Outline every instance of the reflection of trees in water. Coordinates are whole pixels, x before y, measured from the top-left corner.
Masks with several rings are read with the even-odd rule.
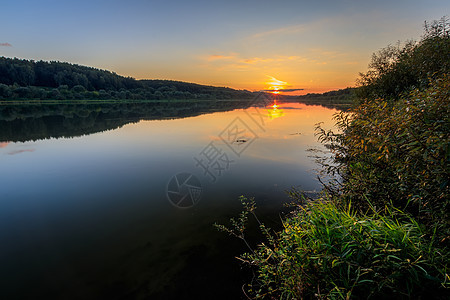
[[[80,136],[115,129],[130,123],[142,120],[154,120],[182,118],[195,116],[206,113],[231,110],[237,108],[245,108],[249,100],[235,100],[233,101],[208,101],[165,103],[131,103],[109,104],[74,104],[52,105],[10,105],[0,106],[0,141],[7,141],[20,142],[50,138],[69,137]]]
[[[312,99],[299,98],[298,102],[301,103],[308,105],[316,105],[332,109],[343,110],[347,110],[351,108],[353,104],[353,100],[351,99],[337,100],[333,99],[321,98],[310,98]]]

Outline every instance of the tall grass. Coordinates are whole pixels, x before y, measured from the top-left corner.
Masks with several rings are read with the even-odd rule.
[[[359,298],[418,298],[422,296],[428,298],[444,298],[448,290],[450,280],[446,266],[450,257],[446,251],[435,248],[433,244],[433,237],[426,237],[423,228],[413,219],[398,211],[392,211],[388,214],[381,215],[373,211],[370,216],[357,214],[350,205],[343,210],[327,198],[298,207],[297,212],[284,221],[284,230],[275,237],[263,226],[263,232],[267,238],[267,243],[263,243],[239,259],[257,268],[257,276],[247,290],[247,294],[257,298],[292,299],[315,298],[334,298],[338,299]],[[243,233],[244,223],[234,226]],[[252,213],[254,214],[254,204],[244,208],[253,207]],[[229,232],[222,225],[219,229]],[[242,234],[237,236],[245,240]],[[247,217],[240,221],[247,222]]]

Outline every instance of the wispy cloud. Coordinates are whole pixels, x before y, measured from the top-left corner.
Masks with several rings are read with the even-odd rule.
[[[287,92],[292,92],[304,90],[303,88],[291,88],[291,85],[287,82],[278,79],[272,76],[266,75],[269,79],[265,84],[269,87],[268,88],[263,90],[263,91],[268,92],[282,93]]]
[[[291,89],[266,89],[262,91],[269,92],[288,92],[301,91],[306,89],[300,88],[295,88]]]
[[[279,62],[288,61],[299,60],[303,59],[299,56],[278,56],[274,58],[265,58],[257,57],[242,59],[239,62],[247,64],[267,63],[270,62]]]
[[[275,89],[275,87],[278,88],[282,88],[288,85],[288,83],[284,81],[277,79],[276,78],[272,76],[266,75],[269,79],[270,80],[266,82],[267,85],[271,85],[272,86],[268,89]]]
[[[306,62],[309,60],[303,57],[291,55],[292,56],[286,56],[262,57],[258,56],[252,57],[244,57],[237,53],[232,53],[230,54],[215,54],[204,56],[203,59],[210,67],[214,66],[213,67],[218,70],[231,69],[240,70],[257,67],[265,67],[271,64],[277,64],[285,62]]]
[[[234,59],[236,56],[236,54],[225,55],[213,54],[214,55],[209,55],[207,58],[208,61],[227,60]]]
[[[9,142],[0,142],[0,148],[4,148],[8,146]]]
[[[310,47],[309,52],[321,58],[322,59],[341,59],[348,54],[342,52],[336,51],[332,51],[321,48],[311,48]]]
[[[283,27],[270,30],[254,34],[249,38],[258,39],[268,37],[275,35],[280,35],[293,34],[303,32],[306,30],[306,27],[302,24],[298,25],[296,25]]]
[[[25,150],[20,150],[12,151],[7,154],[11,155],[14,155],[26,152],[33,152],[36,150],[34,149],[23,149]]]
[[[13,46],[9,43],[0,43],[0,46],[5,47],[11,47]]]

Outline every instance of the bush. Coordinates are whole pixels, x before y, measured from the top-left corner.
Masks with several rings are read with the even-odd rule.
[[[258,249],[242,256],[241,260],[257,268],[257,278],[246,292],[258,298],[290,299],[317,298],[362,298],[425,297],[442,296],[448,291],[444,288],[449,286],[449,277],[447,268],[449,252],[433,247],[433,239],[425,238],[423,229],[417,222],[400,211],[390,211],[388,215],[382,215],[374,210],[370,216],[363,214],[359,216],[351,206],[341,209],[331,201],[322,199],[299,207],[297,212],[284,222],[284,229],[277,238],[273,238],[262,224],[263,231],[269,243],[260,245]],[[256,207],[246,204],[246,209]],[[242,228],[242,224],[238,224],[235,228]]]
[[[448,176],[450,168],[449,152],[450,136],[449,120],[450,112],[450,79],[447,75],[440,79],[435,80],[430,88],[423,91],[416,90],[407,97],[391,103],[381,99],[365,102],[353,110],[351,114],[341,113],[335,116],[340,132],[336,134],[319,128],[319,137],[334,153],[333,164],[327,166],[330,173],[338,173],[342,179],[342,185],[339,192],[358,206],[358,200],[364,207],[366,197],[376,205],[382,207],[387,203],[404,210],[430,223],[445,222],[448,228],[449,212],[449,187]]]
[[[369,69],[366,73],[361,73],[358,82],[360,87],[357,90],[357,94],[361,100],[382,98],[386,100],[395,100],[415,89],[423,89],[429,86],[431,81],[442,76],[450,72],[450,24],[447,18],[443,17],[438,21],[434,21],[429,24],[425,23],[425,34],[419,42],[410,41],[401,46],[399,42],[397,45],[390,45],[373,54]]]

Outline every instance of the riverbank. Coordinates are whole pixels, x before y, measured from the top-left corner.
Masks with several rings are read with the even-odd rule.
[[[247,288],[246,293],[257,298],[267,297],[289,299],[317,298],[322,299],[411,298],[448,299],[450,292],[450,200],[448,179],[450,174],[449,146],[450,142],[450,23],[444,18],[425,28],[424,37],[418,42],[408,42],[402,47],[389,46],[375,54],[367,72],[361,76],[354,107],[348,112],[338,113],[335,117],[337,129],[333,131],[318,125],[317,137],[331,152],[330,158],[323,161],[322,168],[336,179],[325,185],[321,199],[312,200],[298,192],[290,193],[298,203],[292,215],[283,220],[283,231],[273,232],[261,225],[264,241],[239,259],[253,268],[258,275]],[[247,219],[252,215],[257,217],[255,203],[243,197],[244,210],[239,219],[232,222],[232,227],[218,227],[243,239]]]

